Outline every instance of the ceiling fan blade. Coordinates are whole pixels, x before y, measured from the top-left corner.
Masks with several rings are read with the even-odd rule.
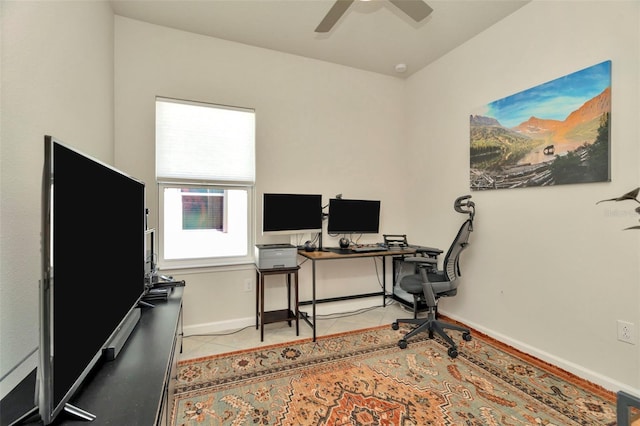
[[[327,14],[315,30],[315,32],[324,33],[330,31],[335,24],[352,4],[354,0],[336,0],[336,1]]]
[[[389,1],[400,9],[406,14],[410,17],[417,22],[421,21],[425,18],[430,15],[433,9],[422,0],[391,0]]]

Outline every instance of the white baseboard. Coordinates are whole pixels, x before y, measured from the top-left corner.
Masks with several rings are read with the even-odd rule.
[[[204,323],[186,326],[183,327],[184,336],[188,336],[212,334],[242,329],[251,326],[255,326],[255,318],[251,317],[244,318],[238,318],[227,321]]]
[[[354,312],[359,310],[378,307],[382,306],[381,296],[376,296],[359,299],[316,304],[316,315],[320,316]],[[204,334],[210,334],[241,329],[250,326],[255,326],[255,318],[251,317],[237,318],[232,320],[207,323],[184,326],[183,330],[185,336],[190,336]],[[301,312],[307,312],[310,316],[312,309],[312,305],[304,305],[299,308]]]
[[[639,390],[600,374],[592,371],[581,366],[538,349],[520,341],[516,340],[475,323],[448,313],[444,311],[439,311],[445,316],[453,320],[458,321],[500,342],[508,345],[525,353],[564,370],[590,382],[600,386],[612,392],[617,392],[621,390],[636,395],[640,394]]]

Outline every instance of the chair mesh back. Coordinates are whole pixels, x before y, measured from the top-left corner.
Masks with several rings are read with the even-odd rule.
[[[459,259],[461,253],[468,245],[469,236],[472,229],[472,219],[467,219],[460,228],[455,238],[446,255],[443,263],[443,267],[448,281],[455,281],[460,274]]]

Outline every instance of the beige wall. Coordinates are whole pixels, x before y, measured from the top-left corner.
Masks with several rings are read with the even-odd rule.
[[[146,181],[153,223],[157,220],[153,160],[154,97],[158,95],[256,108],[257,116],[257,191],[295,191],[382,199],[382,232],[406,232],[414,242],[447,247],[460,219],[451,209],[452,199],[468,191],[468,115],[478,106],[610,58],[613,66],[612,125],[612,183],[472,193],[479,210],[471,249],[465,253],[462,288],[457,298],[443,301],[441,310],[479,329],[606,386],[640,392],[640,346],[616,342],[616,319],[634,322],[640,335],[638,233],[619,231],[631,221],[624,205],[595,206],[595,201],[617,195],[638,186],[638,146],[640,5],[636,2],[561,2],[535,1],[406,81],[289,55],[162,28],[118,17],[114,18],[102,2],[15,2],[2,0],[1,178],[0,377],[4,375],[37,345],[37,284],[39,277],[40,188],[43,134],[49,133]],[[253,280],[252,267],[173,274],[186,279],[185,322],[187,332],[235,327],[253,321],[253,294],[242,291],[245,279]],[[348,284],[351,289],[368,290],[378,287],[373,265],[360,261],[320,268],[319,275],[325,296],[333,296]],[[309,282],[309,264],[302,265],[301,285]],[[379,175],[379,168],[396,167],[395,173]],[[3,395],[10,386],[8,378],[0,383]]]
[[[40,274],[41,185],[45,134],[53,135],[68,144],[108,163],[113,162],[113,14],[108,4],[103,2],[1,1],[1,46],[0,193],[0,377],[5,377],[17,364],[22,366],[0,382],[1,397],[36,364],[37,354],[28,355],[38,346],[38,285]],[[78,205],[91,215],[91,209],[99,208],[99,198],[86,199],[86,205]],[[106,258],[95,272],[108,271],[109,266]],[[95,303],[78,294],[78,303]],[[81,232],[95,232],[98,240],[99,229]]]
[[[265,192],[323,193],[324,203],[340,192],[347,198],[379,199],[382,203],[381,229],[389,233],[406,233],[406,194],[403,189],[407,181],[404,169],[406,150],[403,80],[300,57],[174,30],[116,16],[116,77],[115,81],[116,141],[116,164],[148,182],[154,182],[154,99],[160,96],[252,108],[256,109],[256,214],[257,242],[289,241],[288,237],[263,237],[260,232],[261,195]],[[255,280],[253,265],[209,271],[171,272],[186,279],[185,304],[185,333],[229,327],[231,321],[237,328],[254,322],[254,293],[243,291],[245,279]],[[348,286],[348,291],[374,292],[379,289],[372,262],[358,261],[351,263],[338,262],[318,271],[323,287],[317,291],[333,296],[332,292]],[[157,223],[157,189],[148,185],[147,196],[153,224]],[[277,277],[267,277],[276,284],[268,286],[280,295],[285,282]],[[304,264],[300,278],[308,284],[310,265]],[[301,285],[302,298],[310,298],[310,285]],[[337,240],[325,235],[325,244],[337,246]],[[276,302],[282,298],[267,296],[267,304]],[[380,235],[369,236],[371,242],[378,242]]]
[[[598,200],[618,196],[639,186],[640,50],[640,2],[597,2],[534,1],[408,80],[405,99],[410,131],[409,150],[417,154],[410,159],[411,171],[423,166],[430,175],[437,176],[440,184],[425,188],[424,197],[412,200],[409,223],[412,235],[441,245],[448,241],[457,219],[450,211],[451,196],[468,188],[469,115],[480,106],[607,60],[612,60],[612,113],[611,124],[612,182],[537,188],[473,192],[478,211],[472,247],[467,251],[459,296],[442,301],[440,310],[517,347],[592,380],[616,388],[624,385],[640,389],[640,347],[617,341],[617,319],[635,323],[637,338],[640,327],[639,232],[620,230],[637,224],[636,203],[595,204]],[[429,221],[416,213],[429,208]],[[408,182],[417,182],[417,174],[411,176]]]

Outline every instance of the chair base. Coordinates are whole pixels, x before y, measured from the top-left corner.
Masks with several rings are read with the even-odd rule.
[[[449,345],[448,354],[451,358],[455,358],[458,354],[457,346],[451,337],[446,333],[446,329],[454,330],[462,332],[463,340],[468,341],[472,339],[469,329],[458,325],[445,322],[435,319],[435,314],[431,311],[427,318],[417,319],[419,318],[399,319],[392,323],[392,328],[398,331],[400,323],[413,324],[418,326],[403,337],[398,343],[399,347],[403,349],[407,347],[407,340],[418,333],[427,332],[431,340],[435,332],[444,339]]]

